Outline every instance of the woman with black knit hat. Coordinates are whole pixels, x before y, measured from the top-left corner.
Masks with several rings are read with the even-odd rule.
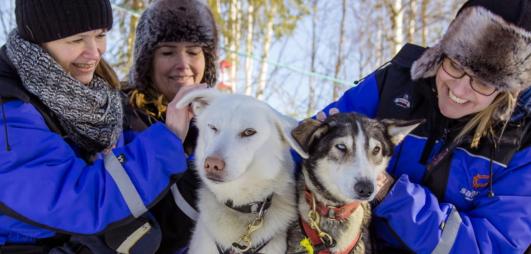
[[[395,150],[386,175],[382,176],[373,211],[373,230],[374,248],[386,253],[524,253],[531,243],[531,123],[531,60],[531,0],[470,0],[461,8],[442,39],[434,46],[428,49],[408,44],[386,65],[363,79],[357,86],[350,89],[337,101],[329,105],[323,112],[336,108],[343,112],[356,111],[375,118],[422,119],[427,120],[411,134]]]
[[[166,124],[154,124],[141,133],[123,133],[123,112],[118,82],[114,73],[102,58],[106,48],[106,33],[112,26],[112,10],[109,0],[16,0],[17,28],[10,33],[6,44],[0,50],[0,180],[0,253],[153,253],[160,244],[160,231],[155,221],[144,214],[170,188],[170,179],[187,169],[182,141],[189,126],[181,124],[180,115],[188,115],[188,110],[168,109]]]
[[[130,72],[129,79],[126,89],[130,106],[126,110],[126,120],[125,127],[134,130],[141,130],[158,121],[165,122],[165,112],[169,107],[167,102],[180,98],[182,94],[194,89],[214,86],[216,79],[216,69],[218,38],[216,25],[209,7],[197,0],[158,0],[149,6],[142,15],[137,26],[134,57],[134,65]],[[174,253],[187,245],[197,216],[196,205],[196,192],[199,183],[199,179],[193,170],[187,170],[170,189],[171,190],[151,211],[161,226],[163,239],[158,253]],[[184,145],[187,154],[191,155],[195,146],[197,131],[192,125],[185,140]],[[181,119],[185,124],[191,121],[185,117]]]

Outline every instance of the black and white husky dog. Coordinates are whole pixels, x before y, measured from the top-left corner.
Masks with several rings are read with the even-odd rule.
[[[330,116],[323,121],[309,119],[304,121],[296,128],[292,132],[293,137],[297,140],[308,157],[303,161],[302,175],[297,183],[299,223],[290,228],[288,235],[288,253],[306,253],[305,250],[312,249],[317,253],[321,250],[327,250],[331,253],[370,253],[370,241],[368,231],[369,220],[371,211],[368,201],[372,200],[378,191],[376,183],[377,177],[387,166],[396,145],[410,132],[420,124],[421,120],[410,121],[390,120],[376,120],[354,113],[339,113]]]

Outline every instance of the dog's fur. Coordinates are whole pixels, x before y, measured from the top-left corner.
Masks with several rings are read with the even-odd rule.
[[[293,175],[294,165],[290,152],[290,146],[301,152],[300,147],[290,134],[291,130],[297,126],[297,122],[278,113],[266,104],[248,96],[223,94],[212,89],[206,89],[188,94],[178,103],[177,107],[183,107],[191,104],[196,117],[196,123],[199,133],[195,155],[195,165],[202,182],[199,192],[198,206],[199,216],[192,238],[189,253],[208,254],[219,253],[216,244],[225,251],[238,250],[231,247],[246,232],[247,226],[259,215],[239,212],[225,205],[230,200],[235,207],[262,201],[272,194],[272,201],[264,216],[263,225],[251,235],[253,248],[267,241],[267,243],[260,253],[285,253],[287,232],[288,227],[297,217]],[[209,162],[220,166],[214,170]]]
[[[329,234],[336,241],[336,245],[328,249],[333,253],[346,250],[353,241],[353,237],[361,232],[361,237],[349,253],[370,253],[368,229],[370,215],[370,207],[368,201],[372,200],[377,192],[376,178],[387,166],[393,152],[394,147],[411,131],[418,126],[421,121],[375,120],[353,113],[339,113],[329,117],[323,122],[310,119],[305,121],[293,130],[292,134],[307,154],[308,158],[304,160],[302,168],[303,174],[297,182],[298,206],[298,212],[301,220],[308,222],[308,214],[311,208],[304,196],[304,191],[307,190],[314,194],[316,201],[328,206],[339,207],[354,202],[361,202],[360,206],[344,220],[335,220],[320,216],[319,228]],[[304,230],[297,224],[289,229],[288,253],[298,253],[302,251],[299,243],[305,237]]]

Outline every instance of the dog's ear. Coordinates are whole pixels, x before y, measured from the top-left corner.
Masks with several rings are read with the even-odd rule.
[[[282,114],[275,110],[272,107],[274,121],[280,136],[283,140],[302,157],[306,159],[308,155],[303,149],[298,142],[294,139],[290,133],[296,127],[298,123],[296,120]]]
[[[214,99],[218,97],[224,95],[215,89],[201,89],[193,91],[187,94],[181,99],[179,101],[176,106],[178,108],[182,108],[187,106],[191,104],[192,112],[196,115],[200,114]]]
[[[301,147],[306,154],[309,152],[309,147],[313,140],[318,137],[328,129],[327,126],[323,124],[323,122],[309,118],[304,120],[295,128],[291,131],[291,135],[297,142]],[[302,157],[305,158],[307,157]]]
[[[385,119],[380,120],[386,126],[387,133],[390,137],[393,144],[398,145],[408,134],[425,121],[424,119],[414,120],[405,120]]]

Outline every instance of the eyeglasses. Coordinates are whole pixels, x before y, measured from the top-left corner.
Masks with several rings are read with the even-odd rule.
[[[476,92],[480,94],[485,96],[489,96],[493,94],[497,91],[497,88],[486,84],[478,80],[471,75],[466,72],[461,66],[449,58],[445,57],[442,63],[442,69],[451,77],[455,79],[462,79],[465,75],[469,77],[470,82],[469,83],[472,89]]]

